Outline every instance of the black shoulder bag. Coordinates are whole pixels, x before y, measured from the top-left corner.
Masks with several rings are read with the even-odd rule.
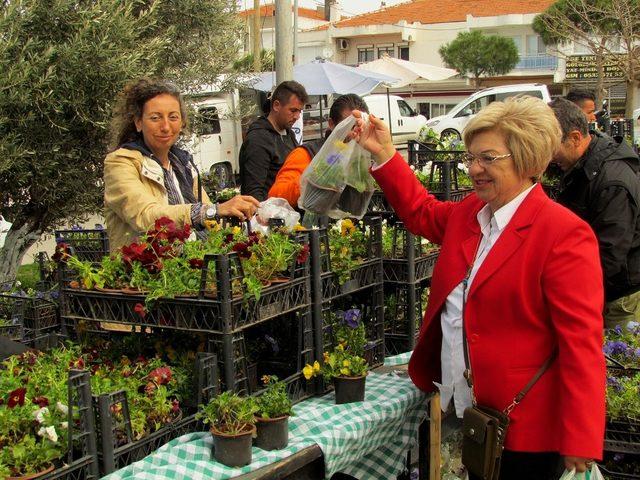
[[[512,402],[502,411],[483,406],[477,404],[473,388],[473,379],[471,371],[468,345],[465,328],[464,317],[466,302],[466,291],[471,268],[463,282],[463,299],[462,318],[463,346],[465,366],[464,376],[471,390],[473,406],[466,408],[463,414],[463,427],[462,462],[469,472],[484,480],[498,480],[500,472],[500,463],[509,422],[509,416],[512,410],[518,405],[533,386],[552,364],[558,354],[555,348],[550,356],[526,385],[514,398]]]

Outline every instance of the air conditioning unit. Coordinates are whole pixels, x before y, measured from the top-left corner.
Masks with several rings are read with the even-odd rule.
[[[339,50],[345,51],[343,50],[348,50],[350,45],[348,39],[340,38],[342,39],[338,39],[338,46]]]

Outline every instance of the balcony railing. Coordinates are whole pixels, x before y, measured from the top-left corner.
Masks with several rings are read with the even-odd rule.
[[[535,69],[542,70],[547,69],[552,70],[556,68],[558,61],[557,57],[549,55],[532,55],[530,56],[521,56],[519,61],[516,65],[515,69]]]

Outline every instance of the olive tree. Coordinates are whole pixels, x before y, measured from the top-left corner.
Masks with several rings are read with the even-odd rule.
[[[220,86],[219,74],[226,70],[237,56],[242,30],[234,0],[13,0],[0,2],[0,158],[0,212],[13,223],[0,254],[0,282],[12,280],[26,250],[46,232],[50,232],[64,221],[76,221],[86,215],[100,211],[102,204],[102,167],[107,148],[109,122],[116,95],[128,81],[141,76],[166,77],[186,89],[217,82]],[[224,77],[227,84],[235,82],[231,74]]]

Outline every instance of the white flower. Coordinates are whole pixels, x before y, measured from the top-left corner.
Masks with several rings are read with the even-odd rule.
[[[41,427],[37,432],[38,437],[39,436],[43,436],[42,437],[45,435],[46,431],[45,432],[45,427]]]
[[[45,428],[45,435],[48,439],[54,443],[58,442],[58,436],[54,426],[50,426]]]
[[[33,414],[37,421],[41,424],[45,421],[45,416],[50,414],[49,413],[48,407],[43,407],[36,410],[33,413]]]
[[[68,429],[68,422],[66,421],[61,423],[61,428],[64,429]]]
[[[56,407],[58,411],[66,415],[68,414],[68,406],[65,405],[59,401],[56,403]]]

